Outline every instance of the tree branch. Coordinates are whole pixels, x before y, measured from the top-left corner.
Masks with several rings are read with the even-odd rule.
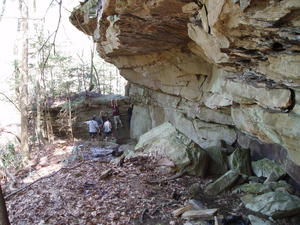
[[[16,109],[20,112],[20,110],[18,106],[5,94],[1,92],[0,91],[0,95],[4,96],[8,101],[14,105]]]
[[[0,15],[0,23],[2,19],[2,17],[3,17],[6,5],[6,0],[3,0],[2,6],[3,4],[2,9]]]
[[[61,0],[58,2],[59,6],[59,17],[57,26],[55,32],[54,37],[52,45],[53,44],[54,55],[56,51],[55,50],[55,43],[58,31],[60,26],[62,14],[62,0]]]
[[[14,136],[15,136],[19,143],[21,143],[21,140],[19,136],[10,131],[5,130],[4,128],[0,128],[0,133],[3,133],[1,132],[11,134]]]

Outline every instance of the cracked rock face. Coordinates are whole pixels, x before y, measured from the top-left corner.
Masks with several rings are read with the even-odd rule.
[[[215,146],[222,140],[230,145],[236,142],[238,131],[267,143],[278,144],[285,148],[288,154],[282,163],[300,165],[300,151],[299,147],[300,133],[299,93],[300,89],[300,0],[294,0],[128,0],[90,0],[73,11],[70,20],[79,30],[93,37],[101,57],[117,66],[122,74],[130,83],[130,95],[141,109],[136,109],[147,113],[148,124],[145,129],[136,129],[135,138],[147,130],[168,120],[179,130],[203,148]],[[133,118],[133,124],[139,124],[139,122]]]

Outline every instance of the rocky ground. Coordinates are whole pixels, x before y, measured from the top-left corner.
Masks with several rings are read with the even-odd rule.
[[[123,161],[116,157],[109,156],[96,159],[90,156],[92,148],[99,147],[99,143],[84,142],[76,143],[76,149],[70,143],[62,141],[46,148],[46,154],[35,167],[35,171],[28,174],[20,174],[20,187],[27,187],[14,194],[6,193],[7,202],[10,218],[12,225],[37,224],[75,224],[156,224],[249,224],[247,216],[251,212],[244,208],[239,198],[239,194],[234,194],[230,192],[224,192],[218,195],[210,196],[206,195],[203,190],[212,179],[208,178],[203,179],[187,176],[165,181],[155,182],[171,175],[160,168],[154,158],[138,156]],[[217,208],[218,223],[211,217],[206,218],[206,221],[199,221],[189,222],[185,219],[173,215],[173,211],[189,204],[206,209]],[[275,224],[291,224],[286,221],[282,220]]]

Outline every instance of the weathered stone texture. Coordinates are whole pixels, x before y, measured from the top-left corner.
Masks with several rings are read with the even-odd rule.
[[[203,177],[206,173],[209,158],[206,152],[193,142],[192,140],[178,132],[174,126],[170,123],[166,122],[152,129],[146,133],[140,136],[139,141],[135,147],[136,153],[134,154],[142,154],[146,153],[160,157],[164,158],[173,162],[176,170],[182,173],[186,173],[192,175]]]
[[[230,169],[238,172],[242,174],[244,174],[248,176],[251,176],[252,172],[251,173],[251,168],[250,161],[251,161],[250,157],[250,153],[248,149],[244,149],[238,148],[228,157],[229,165]]]
[[[216,195],[227,189],[231,188],[238,179],[240,175],[236,172],[231,170],[229,171],[212,183],[209,184],[205,189],[205,193],[209,195]]]
[[[133,109],[132,117],[130,125],[133,129],[130,129],[130,137],[136,139],[140,137],[140,136],[148,131],[152,128],[152,121],[150,116],[149,109],[148,107],[136,106]]]
[[[133,0],[129,1],[113,0],[90,0],[73,11],[70,20],[78,29],[92,36],[97,44],[97,49],[101,57],[119,67],[121,75],[131,82],[130,96],[143,112],[134,114],[132,128],[137,130],[133,137],[137,137],[151,128],[169,120],[177,129],[203,148],[215,146],[222,140],[231,145],[236,143],[238,130],[263,142],[277,144],[285,148],[288,153],[281,162],[286,165],[296,165],[288,169],[294,174],[299,174],[300,156],[299,144],[300,136],[299,128],[300,118],[299,96],[300,76],[300,0],[277,1],[231,0],[167,0],[153,1]],[[143,129],[136,127],[140,125],[137,120],[145,119]]]
[[[300,212],[300,198],[294,195],[292,195],[286,192],[270,192],[254,197],[251,195],[247,195],[241,198],[243,202],[245,205],[245,207],[253,211],[261,213],[274,218],[279,218],[296,215]]]
[[[232,108],[232,117],[237,127],[238,128],[245,131],[250,134],[256,136],[260,139],[266,142],[279,144],[288,149],[289,154],[291,159],[298,164],[300,164],[300,153],[299,149],[300,139],[300,117],[295,114],[291,113],[275,113],[269,112],[263,109],[258,106],[241,106]]]

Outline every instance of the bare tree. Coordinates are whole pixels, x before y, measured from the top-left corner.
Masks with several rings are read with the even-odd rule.
[[[0,224],[3,225],[10,225],[9,218],[8,219],[8,214],[5,202],[5,199],[4,199],[1,186],[0,187]]]
[[[18,48],[18,65],[20,73],[19,87],[20,91],[19,100],[21,116],[21,150],[24,156],[26,161],[30,156],[29,150],[28,135],[29,131],[28,126],[29,128],[28,121],[28,104],[29,106],[28,99],[28,28],[28,0],[19,0],[19,4],[20,18],[17,23],[20,23],[19,38],[18,43],[19,41]]]

